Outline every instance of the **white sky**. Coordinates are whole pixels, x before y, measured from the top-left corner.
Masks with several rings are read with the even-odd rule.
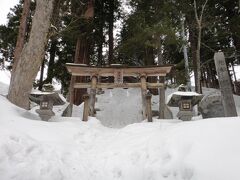
[[[6,24],[7,22],[7,15],[10,11],[10,8],[14,7],[14,5],[18,4],[19,0],[0,0],[0,24]]]

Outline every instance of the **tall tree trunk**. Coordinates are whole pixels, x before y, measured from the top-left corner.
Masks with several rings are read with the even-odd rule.
[[[98,66],[104,65],[103,64],[103,26],[99,27],[101,28],[99,34],[101,36],[100,39],[101,39],[99,43],[98,44],[97,50],[98,56],[98,64],[97,62]]]
[[[74,63],[81,64],[89,64],[89,47],[86,39],[83,39],[83,37],[79,37],[77,41],[75,53],[75,58]],[[76,105],[80,105],[83,101],[83,96],[87,91],[87,89],[73,89],[75,90],[71,90],[73,94],[71,94],[72,98],[72,103]],[[71,79],[71,83],[78,82],[82,82],[86,81],[86,77],[73,77],[72,75]]]
[[[96,32],[95,31],[96,36],[97,52],[97,65],[100,66],[106,63],[103,62],[103,52],[104,34],[104,27],[106,19],[105,15],[106,13],[104,9],[104,5],[106,2],[101,0],[97,0],[96,2],[95,0],[95,12],[94,17],[95,15],[94,21]]]
[[[51,42],[50,51],[50,55],[49,62],[48,66],[47,77],[45,81],[47,83],[52,83],[52,80],[54,76],[54,63],[56,54],[57,46],[57,40],[56,38],[52,38]]]
[[[89,64],[89,60],[90,56],[89,52],[90,44],[88,37],[90,32],[85,32],[85,35],[80,34],[80,35],[77,40],[75,53],[74,62],[74,63],[79,64]],[[73,88],[73,84],[76,82],[82,82],[86,81],[86,77],[76,77],[72,76],[71,78],[70,91],[70,102],[71,104],[80,105],[83,101],[83,96],[87,91],[87,89],[75,89]],[[94,2],[93,0],[89,0],[87,5],[87,9],[83,16],[84,18],[89,24],[92,23],[92,19],[94,15]],[[81,14],[78,14],[80,12],[75,12],[80,16],[82,16]],[[74,7],[72,7],[72,10],[75,11]],[[85,28],[89,30],[91,28]]]
[[[146,66],[150,65],[154,65],[155,64],[154,59],[154,51],[153,47],[146,47],[145,50],[145,55],[144,60],[145,58],[145,64]],[[155,83],[157,82],[157,77],[148,77],[147,80],[148,82]],[[149,89],[149,90],[153,95],[157,95],[158,93],[158,89]],[[164,64],[163,59],[162,57],[161,61],[162,65]],[[161,48],[160,46],[159,48]]]
[[[40,74],[39,85],[38,90],[42,90],[43,84],[44,68],[45,66],[45,59],[43,59],[41,67]]]
[[[16,45],[14,53],[14,60],[12,72],[13,75],[16,69],[17,65],[17,64],[19,60],[22,50],[24,46],[26,36],[27,28],[27,20],[29,16],[31,0],[24,0],[22,15],[21,17],[19,29],[17,39]]]
[[[37,0],[36,4],[36,8],[34,16],[30,35],[28,43],[24,47],[22,51],[21,55],[17,64],[15,72],[12,74],[14,75],[11,81],[8,94],[8,99],[16,105],[29,110],[29,95],[32,89],[32,84],[36,76],[43,59],[45,51],[45,45],[48,39],[47,38],[49,30],[51,17],[53,10],[53,6],[54,0]]]
[[[49,54],[50,54],[48,66],[47,77],[44,81],[44,83],[51,83],[52,85],[52,80],[54,76],[54,67],[56,52],[57,51],[58,37],[55,31],[60,27],[60,6],[62,5],[63,1],[59,0],[55,0],[54,5],[53,16],[52,14],[51,24],[55,27],[51,30],[54,31],[51,33],[52,35],[50,39],[51,39],[50,44]]]
[[[98,58],[98,62],[97,64],[101,66],[102,64],[103,66],[103,51],[104,35],[103,31],[104,27],[104,21],[103,17],[104,19],[103,15],[101,15],[100,19],[101,18],[100,20],[99,18],[100,23],[98,35],[99,35],[98,47],[97,48]],[[103,3],[102,1],[98,3],[100,4],[99,8],[99,11],[101,11],[101,14],[103,14]]]
[[[113,35],[114,19],[114,0],[110,0],[109,7],[109,33],[108,31],[109,35],[109,55],[108,59],[109,63],[110,64],[114,63],[113,59],[114,39]]]
[[[197,69],[197,82],[194,83],[197,83],[197,87],[196,92],[201,93],[202,93],[201,83],[200,79],[201,75],[201,67],[200,69],[201,61],[200,56],[201,44],[202,28],[202,21],[203,15],[206,5],[208,1],[209,0],[205,0],[205,2],[202,6],[200,14],[198,16],[197,8],[198,10],[196,0],[194,0],[194,8],[195,16],[197,27],[198,32],[197,45],[196,55]]]
[[[193,27],[190,27],[189,32],[189,39],[190,43],[191,55],[193,66],[194,75],[195,85],[195,91],[197,91],[198,87],[197,81],[198,79],[197,66],[196,53],[197,45],[195,35],[195,31]]]
[[[211,75],[212,83],[213,87],[212,85],[213,88],[218,88],[219,86],[218,81],[216,77],[216,73],[215,66],[213,63],[209,63],[209,72]]]
[[[191,83],[190,79],[189,64],[188,59],[187,44],[187,39],[185,33],[185,15],[182,15],[182,29],[181,34],[183,42],[183,50],[185,69],[185,76],[187,84],[187,87],[188,91],[191,91]]]
[[[198,28],[198,37],[197,42],[196,57],[197,72],[197,76],[196,81],[198,82],[194,82],[198,85],[197,86],[196,92],[198,93],[202,93],[201,82],[201,67],[200,69],[201,63],[200,53],[201,45],[201,30],[202,32],[200,25]]]

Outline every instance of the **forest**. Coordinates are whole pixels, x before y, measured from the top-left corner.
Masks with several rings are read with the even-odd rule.
[[[214,52],[222,51],[225,55],[233,87],[240,86],[233,66],[240,65],[240,1],[236,0],[174,0],[131,0],[127,1],[121,0],[38,0],[20,0],[19,4],[12,8],[8,15],[8,24],[0,26],[0,48],[2,69],[7,61],[11,64],[7,67],[12,73],[8,99],[18,106],[28,109],[28,96],[26,92],[31,92],[32,86],[41,90],[44,84],[52,83],[54,78],[61,83],[64,96],[68,94],[71,78],[66,69],[65,64],[70,63],[88,64],[94,66],[108,66],[112,64],[122,64],[130,66],[142,66],[174,64],[174,70],[166,80],[171,86],[189,83],[191,75],[195,77],[195,92],[202,93],[202,87],[219,88],[213,57]],[[73,102],[78,105],[82,102],[80,95]],[[41,74],[39,79],[35,79],[39,69]],[[78,79],[75,81],[82,81],[85,79]],[[189,63],[186,67],[186,59]],[[48,75],[44,78],[44,72]],[[79,89],[77,93],[82,93]]]

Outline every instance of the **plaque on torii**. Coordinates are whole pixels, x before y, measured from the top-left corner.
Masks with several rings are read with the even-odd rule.
[[[123,84],[123,70],[121,69],[117,70],[114,72],[114,82],[115,84],[119,84],[119,85]]]

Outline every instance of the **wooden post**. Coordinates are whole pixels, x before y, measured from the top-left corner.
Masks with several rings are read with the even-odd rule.
[[[95,106],[96,96],[97,80],[97,76],[92,76],[91,83],[90,98],[90,116],[95,116]]]
[[[214,54],[214,59],[218,77],[218,79],[220,87],[223,104],[224,109],[225,117],[232,117],[237,116],[237,113],[232,91],[231,84],[225,59],[223,52],[219,52]]]
[[[142,107],[143,115],[143,119],[146,119],[147,118],[146,111],[146,99],[145,97],[147,93],[147,88],[146,75],[141,75],[140,80],[141,78],[141,87],[142,101]]]
[[[88,121],[89,111],[89,94],[84,94],[83,96],[84,104],[84,108],[82,121]]]
[[[70,116],[72,116],[73,106],[74,99],[75,95],[74,90],[74,85],[76,81],[76,76],[72,76],[71,78],[69,90],[70,94],[69,92],[69,100],[70,104],[69,107],[67,115],[68,113],[68,116],[72,117]]]
[[[165,117],[164,113],[165,107],[165,87],[163,86],[164,87],[160,87],[159,90],[160,91],[159,94],[159,119],[164,119]],[[164,84],[165,79],[164,77],[160,77],[160,82]]]
[[[151,100],[152,96],[150,92],[148,92],[145,97],[146,99],[146,110],[147,118],[148,122],[152,122],[153,120],[152,119],[152,115]]]

